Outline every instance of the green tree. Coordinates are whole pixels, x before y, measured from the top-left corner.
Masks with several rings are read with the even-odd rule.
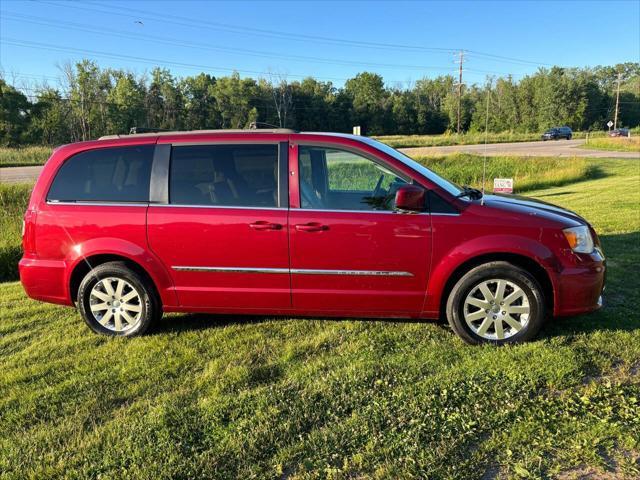
[[[23,136],[29,124],[30,118],[30,104],[26,96],[0,78],[0,145],[7,146],[15,146],[20,144]]]
[[[107,132],[107,118],[108,114],[107,95],[112,86],[109,72],[101,70],[96,63],[88,60],[84,60],[75,64],[75,69],[70,65],[66,65],[63,69],[69,89],[69,101],[71,106],[74,139],[86,140],[100,136]]]
[[[436,134],[443,133],[447,128],[450,122],[448,109],[446,107],[445,100],[453,89],[454,81],[453,76],[440,76],[434,79],[429,79],[425,78],[417,81],[413,90],[414,94],[416,115],[416,133],[431,134]]]
[[[221,117],[216,105],[215,94],[215,90],[216,78],[208,74],[202,73],[194,77],[186,77],[180,83],[180,89],[182,93],[184,101],[184,127],[187,129],[213,129],[221,127]]]
[[[250,123],[256,121],[258,117],[258,111],[255,105],[257,97],[257,85],[254,80],[249,78],[241,79],[238,73],[234,72],[231,76],[219,78],[214,86],[213,91],[217,109],[220,113],[222,128],[241,128],[249,126]]]
[[[114,134],[123,133],[127,133],[132,127],[141,125],[145,118],[144,111],[144,102],[145,94],[144,87],[138,83],[131,73],[119,71],[116,71],[111,73],[115,80],[113,87],[107,94],[108,110],[107,131]]]
[[[364,72],[358,74],[353,78],[346,81],[344,90],[351,100],[352,104],[353,118],[354,122],[362,127],[366,135],[384,134],[384,123],[385,105],[388,93],[384,86],[383,78],[379,75],[368,72]]]
[[[175,79],[167,69],[155,68],[151,74],[151,82],[146,93],[145,101],[147,126],[157,128],[172,130],[179,130],[182,126],[182,116],[184,105],[182,95],[178,87]]]
[[[57,90],[46,86],[37,93],[37,100],[31,109],[32,115],[27,135],[29,143],[52,145],[57,145],[69,142],[72,137],[72,127],[69,121],[72,115],[70,102],[63,98]]]

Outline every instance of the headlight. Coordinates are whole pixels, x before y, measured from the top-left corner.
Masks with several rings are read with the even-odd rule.
[[[594,242],[589,229],[587,226],[579,226],[564,229],[563,232],[572,250],[578,253],[591,253],[594,249]]]

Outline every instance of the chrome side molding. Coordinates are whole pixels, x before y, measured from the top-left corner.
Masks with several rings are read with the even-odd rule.
[[[286,268],[252,268],[230,267],[218,267],[196,266],[172,266],[172,269],[178,271],[188,271],[211,272],[241,273],[252,273],[275,274],[287,274],[291,272]]]
[[[172,270],[179,271],[210,272],[229,273],[251,273],[274,274],[318,275],[366,276],[380,276],[403,277],[413,277],[412,273],[404,271],[389,271],[367,270],[344,270],[322,269],[299,269],[277,268],[260,268],[238,267],[219,267],[197,266],[172,266]]]

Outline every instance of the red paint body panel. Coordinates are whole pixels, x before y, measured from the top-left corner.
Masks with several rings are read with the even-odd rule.
[[[146,206],[103,206],[55,204],[49,204],[45,202],[40,205],[37,218],[36,237],[37,257],[31,258],[29,263],[21,265],[22,275],[28,276],[27,270],[42,271],[47,266],[53,269],[51,262],[55,262],[55,270],[62,270],[62,274],[56,275],[57,282],[51,292],[51,297],[65,299],[63,303],[71,305],[75,299],[72,299],[69,291],[71,275],[78,264],[86,261],[92,264],[92,257],[96,255],[119,255],[140,265],[152,278],[164,304],[171,305],[177,303],[171,278],[158,260],[147,247],[146,230]]]
[[[378,312],[394,312],[403,316],[417,316],[423,304],[430,267],[431,232],[429,215],[407,215],[391,213],[361,212],[326,212],[292,209],[290,215],[290,252],[292,269],[372,271],[395,272],[398,276],[358,275],[319,275],[293,274],[291,279],[293,306],[296,310],[315,312],[338,310],[356,313],[363,310]],[[321,224],[327,229],[318,231],[298,231],[296,225]]]
[[[570,315],[595,310],[604,285],[605,262],[598,250],[588,255],[573,253],[568,247],[561,228],[582,224],[580,218],[560,209],[541,208],[488,195],[484,205],[455,198],[440,186],[399,160],[354,137],[319,134],[221,132],[133,136],[73,144],[58,148],[44,167],[34,188],[25,218],[24,255],[20,263],[20,278],[28,295],[39,300],[71,305],[70,280],[75,267],[97,255],[115,255],[136,263],[148,273],[160,294],[164,311],[182,311],[376,317],[438,317],[448,279],[462,265],[482,255],[517,255],[535,262],[544,269],[552,286],[554,315]],[[159,143],[258,143],[289,142],[288,162],[289,208],[273,209],[112,205],[48,204],[45,196],[60,165],[72,155],[88,149]],[[441,196],[461,213],[453,215],[405,214],[398,213],[304,210],[300,208],[297,159],[299,145],[308,143],[355,149],[374,157]],[[362,275],[306,274],[306,270],[394,272],[398,275]],[[174,267],[257,268],[252,273],[217,270],[178,269]],[[249,225],[262,222],[282,225],[277,229],[253,228]]]
[[[260,209],[166,207],[150,206],[148,214],[148,232],[150,248],[162,261],[166,269],[170,270],[181,306],[217,309],[246,307],[251,308],[287,309],[291,307],[289,273],[246,273],[207,271],[177,270],[173,267],[199,267],[289,269],[287,230],[287,209],[264,210]],[[279,230],[253,230],[249,224],[260,221],[281,225]]]

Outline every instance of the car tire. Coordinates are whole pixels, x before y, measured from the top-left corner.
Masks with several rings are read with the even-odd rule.
[[[498,345],[523,342],[533,339],[538,333],[545,321],[547,313],[546,304],[542,288],[536,279],[525,270],[508,262],[496,261],[475,267],[462,276],[453,287],[448,297],[446,307],[446,316],[451,327],[458,336],[467,343],[475,345],[486,343]]]
[[[567,140],[571,140],[572,138],[571,134],[570,136],[569,134],[566,138]]]
[[[90,271],[83,279],[78,290],[77,304],[83,318],[91,330],[97,333],[112,336],[125,336],[129,337],[143,334],[155,320],[160,318],[162,314],[161,305],[154,287],[146,277],[128,267],[122,262],[109,262],[98,266]]]

